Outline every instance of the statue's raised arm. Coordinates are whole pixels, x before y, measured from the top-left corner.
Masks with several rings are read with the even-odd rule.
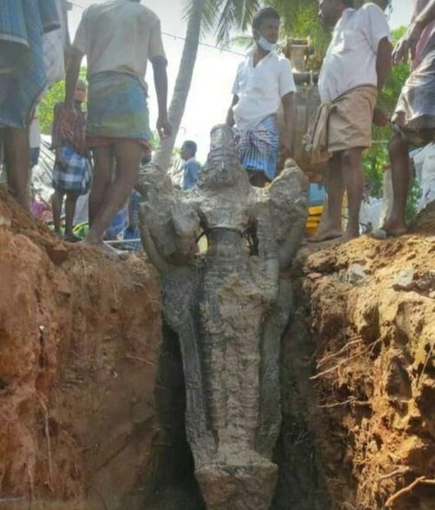
[[[186,201],[184,193],[174,188],[168,174],[156,166],[148,165],[142,173],[139,186],[140,191],[145,200],[140,211],[140,225],[143,243],[150,259],[160,271],[166,273],[172,265],[175,269],[192,261],[197,251],[196,236],[199,226],[199,218],[196,213],[193,206]]]

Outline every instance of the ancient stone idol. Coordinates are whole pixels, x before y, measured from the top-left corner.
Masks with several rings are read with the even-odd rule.
[[[251,187],[246,173],[239,163],[231,129],[226,126],[216,126],[212,132],[210,154],[197,186],[187,193],[174,189],[167,174],[158,168],[149,167],[141,178],[139,188],[146,199],[141,214],[141,231],[146,252],[161,274],[162,279],[165,321],[179,336],[183,358],[187,394],[186,427],[195,462],[197,479],[209,510],[267,510],[271,503],[277,479],[277,467],[271,460],[278,437],[281,417],[280,408],[279,367],[280,340],[289,319],[291,292],[289,281],[283,275],[300,245],[307,217],[306,178],[291,160],[281,175],[266,190]],[[197,238],[202,235],[206,239],[207,248],[200,253]]]

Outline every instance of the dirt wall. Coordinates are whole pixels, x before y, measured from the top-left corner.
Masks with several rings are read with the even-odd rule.
[[[286,390],[284,434],[290,437],[287,459],[294,459],[287,471],[290,488],[287,501],[277,508],[297,510],[313,509],[364,510],[435,510],[435,208],[433,204],[418,220],[413,233],[402,238],[380,241],[365,237],[342,246],[333,245],[325,249],[308,247],[301,251],[295,267],[296,303],[294,322],[284,342],[284,359],[288,377],[283,383]],[[296,498],[292,507],[287,503]]]
[[[156,273],[142,256],[133,255],[127,260],[116,264],[92,250],[66,246],[21,211],[0,191],[0,509],[89,510],[134,510],[143,507],[145,481],[150,469],[152,443],[156,436],[157,427],[154,398],[156,367],[161,340],[159,285]]]

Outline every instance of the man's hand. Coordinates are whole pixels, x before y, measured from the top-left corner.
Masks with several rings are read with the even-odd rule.
[[[62,152],[60,148],[56,148],[55,155],[55,162],[58,167],[62,169],[65,169],[67,165],[65,163],[62,158]]]
[[[77,114],[73,106],[68,108],[66,105],[61,114],[60,120],[61,124],[62,137],[72,139],[74,130],[74,125],[76,120]]]
[[[388,126],[389,124],[389,119],[387,115],[381,109],[377,108],[374,109],[373,119],[373,123],[375,126],[384,128]]]
[[[407,61],[409,53],[411,54],[411,59],[414,60],[416,55],[416,48],[419,41],[421,37],[424,27],[421,23],[413,22],[406,33],[399,42],[396,46],[393,53],[393,64],[395,65],[402,61]]]
[[[291,157],[293,154],[293,149],[291,139],[292,139],[292,135],[289,129],[284,129],[281,133],[280,139],[281,151],[282,156],[285,158]]]
[[[163,139],[168,137],[171,136],[172,132],[172,127],[167,117],[159,117],[157,123],[157,128],[159,135],[160,139]]]
[[[226,124],[230,127],[234,127],[235,123],[233,108],[231,107],[228,111],[226,119]]]

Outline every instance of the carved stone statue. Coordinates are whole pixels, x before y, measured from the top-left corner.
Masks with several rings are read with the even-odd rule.
[[[144,246],[149,257],[161,273],[165,318],[170,327],[179,335],[186,381],[187,401],[186,419],[188,439],[194,455],[197,479],[209,510],[267,510],[271,503],[277,479],[277,467],[272,461],[272,454],[278,438],[281,420],[279,378],[280,340],[289,319],[291,288],[287,280],[281,278],[299,247],[306,223],[307,209],[305,189],[307,184],[303,173],[290,160],[284,172],[265,190],[251,187],[246,173],[239,163],[231,129],[226,126],[218,126],[212,131],[210,154],[197,186],[187,193],[173,189],[168,175],[155,167],[149,167],[141,179],[139,187],[146,200],[141,213],[141,228]],[[200,232],[206,237],[208,248],[200,255],[197,242]]]

